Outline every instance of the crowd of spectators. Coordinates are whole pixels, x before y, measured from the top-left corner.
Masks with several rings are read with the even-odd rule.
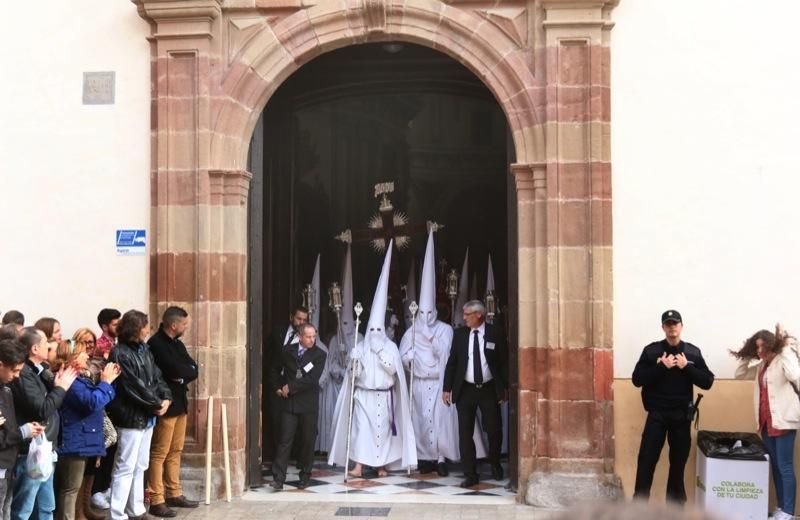
[[[56,519],[142,519],[147,517],[146,490],[149,495],[149,515],[161,518],[175,517],[175,507],[197,507],[198,503],[182,495],[180,469],[188,409],[187,385],[198,377],[198,368],[180,339],[190,323],[188,313],[180,307],[167,308],[157,331],[153,334],[146,314],[135,309],[122,314],[117,309],[102,309],[98,315],[99,336],[89,327],[78,328],[69,339],[64,339],[59,320],[45,316],[26,328],[24,314],[15,310],[4,312],[0,329],[0,520]]]

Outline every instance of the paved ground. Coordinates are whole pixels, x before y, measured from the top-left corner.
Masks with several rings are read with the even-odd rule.
[[[404,471],[393,471],[386,477],[380,478],[376,476],[367,479],[351,478],[345,483],[342,469],[332,467],[319,460],[314,465],[309,487],[303,490],[295,488],[299,482],[299,472],[293,465],[288,468],[284,489],[280,494],[327,495],[328,500],[343,500],[335,496],[347,494],[351,497],[358,495],[367,496],[372,495],[376,499],[381,498],[383,503],[389,495],[394,501],[399,495],[407,499],[398,502],[413,502],[417,500],[424,503],[434,502],[439,498],[454,498],[464,499],[463,504],[475,503],[470,501],[470,497],[505,498],[504,504],[514,502],[515,493],[506,489],[508,478],[498,481],[492,479],[488,465],[484,464],[480,465],[480,483],[467,489],[458,486],[464,477],[459,466],[455,464],[450,464],[451,474],[446,477],[439,477],[436,472],[421,474],[416,471],[410,474]],[[282,501],[285,497],[275,497],[271,486],[265,485],[254,492],[269,495]],[[264,470],[264,484],[272,482],[273,478],[270,471]],[[316,499],[293,496],[293,499],[318,501]],[[508,474],[507,464],[503,463],[504,471]],[[450,503],[457,502],[451,499]]]
[[[534,513],[534,509],[528,506],[512,504],[504,505],[424,504],[406,504],[368,503],[350,504],[330,502],[302,502],[296,501],[274,502],[236,498],[231,503],[219,502],[193,510],[181,510],[178,519],[191,519],[254,520],[263,518],[271,520],[365,519],[416,520],[545,520],[552,517],[553,513]],[[367,516],[358,513],[381,513],[388,508],[387,516]],[[375,508],[370,510],[359,510],[355,508]],[[340,513],[349,513],[355,514],[345,516]]]

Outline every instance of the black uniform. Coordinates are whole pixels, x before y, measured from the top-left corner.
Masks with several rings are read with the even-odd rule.
[[[686,342],[681,341],[677,347],[670,346],[666,339],[646,345],[632,375],[634,386],[642,388],[642,399],[644,407],[648,414],[644,428],[639,452],[634,497],[649,498],[655,468],[666,438],[669,444],[669,472],[666,491],[667,499],[683,503],[687,500],[684,485],[684,470],[691,446],[690,426],[691,422],[690,404],[693,400],[693,385],[706,390],[712,386],[715,377],[708,368],[698,347]],[[683,370],[678,367],[667,368],[658,361],[664,353],[675,356],[682,352],[689,362]]]
[[[290,325],[275,326],[267,342],[267,351],[264,357],[263,371],[269,379],[272,370],[276,365],[279,372],[280,370],[280,357]],[[281,408],[281,403],[282,399],[273,392],[269,392],[266,399],[267,407],[266,414],[269,420],[269,429],[271,433],[268,437],[270,450],[272,454],[272,460],[274,461],[280,436]]]
[[[315,345],[299,354],[300,345],[291,343],[282,347],[279,362],[272,365],[270,372],[270,393],[274,396],[276,391],[287,384],[289,389],[289,398],[278,398],[280,413],[280,435],[272,467],[275,482],[283,484],[286,477],[286,471],[295,436],[299,428],[299,447],[297,458],[301,481],[307,481],[311,474],[316,437],[320,387],[319,382],[327,357],[326,353]]]

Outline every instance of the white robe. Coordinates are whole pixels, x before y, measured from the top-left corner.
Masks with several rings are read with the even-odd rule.
[[[320,396],[318,422],[318,434],[314,450],[325,453],[330,452],[334,436],[335,411],[347,364],[347,356],[353,343],[353,334],[348,334],[349,340],[345,342],[344,354],[339,342],[338,335],[333,337],[329,343],[325,369],[320,379],[320,385],[321,389]],[[359,334],[359,341],[363,342],[363,336]]]
[[[377,338],[373,335],[353,349],[351,356],[359,360],[355,374],[355,390],[353,394],[353,415],[350,460],[373,467],[386,466],[390,469],[402,469],[416,465],[417,461],[414,432],[409,410],[408,393],[401,361],[396,345],[382,334]],[[352,373],[348,367],[336,406],[334,436],[328,463],[346,466],[347,429],[349,420],[349,402]],[[392,431],[391,424],[394,416],[396,435]]]
[[[332,386],[330,382],[331,378],[330,363],[328,358],[326,358],[326,363],[319,381],[320,390],[317,429],[318,431],[315,443],[315,451],[324,452],[328,452],[332,436],[332,418],[335,405],[335,401],[338,394],[338,388],[332,399],[332,403],[328,403],[331,399],[331,391]],[[328,347],[318,339],[315,345],[325,352],[328,357],[330,356]]]
[[[418,321],[412,338],[412,328],[406,331],[400,345],[400,353],[405,367],[410,375],[412,352],[412,339],[414,343],[414,370],[412,416],[417,444],[418,459],[437,461],[440,456],[453,461],[460,461],[458,418],[456,406],[446,406],[442,400],[442,393],[445,369],[452,343],[453,331],[452,327],[438,320],[431,327]],[[476,420],[475,432],[473,437],[476,447],[476,457],[481,458],[487,456],[482,436]]]

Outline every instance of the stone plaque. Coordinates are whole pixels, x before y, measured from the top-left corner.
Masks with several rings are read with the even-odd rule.
[[[83,72],[83,105],[93,105],[114,104],[115,98],[115,71],[102,71],[98,72]]]

